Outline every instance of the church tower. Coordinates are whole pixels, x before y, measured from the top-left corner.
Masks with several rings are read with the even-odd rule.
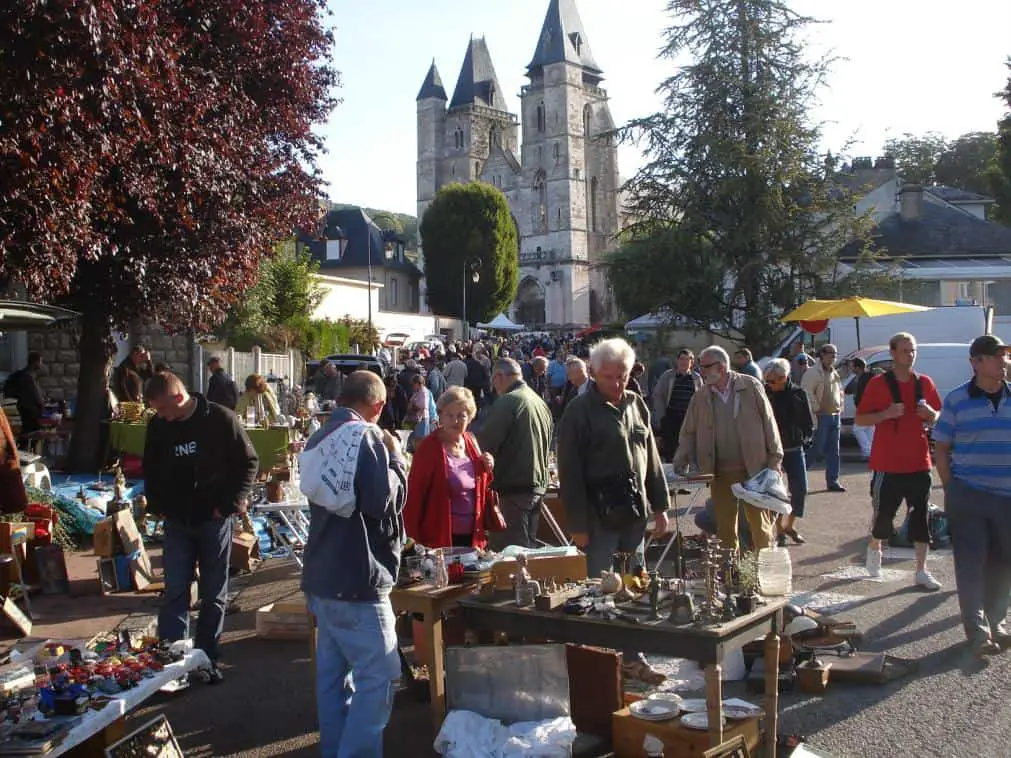
[[[574,0],[550,0],[521,94],[522,148],[519,143],[520,120],[508,111],[485,39],[471,37],[452,98],[448,98],[433,61],[417,98],[418,130],[418,214],[420,219],[440,188],[449,182],[485,181],[501,189],[507,199],[520,235],[520,287],[511,314],[514,319],[533,327],[576,328],[611,318],[607,281],[596,265],[615,245],[620,225],[618,192],[620,185],[615,142],[607,134],[614,128],[606,93],[600,86],[604,73],[595,61]]]
[[[540,251],[543,257],[559,265],[553,278],[569,296],[560,313],[549,305],[553,321],[568,324],[599,322],[610,316],[606,280],[592,268],[613,245],[618,228],[618,192],[617,151],[613,139],[601,135],[614,128],[606,92],[599,86],[604,75],[593,55],[574,0],[551,0],[527,74],[530,83],[522,88],[523,157],[524,178],[530,187],[529,242],[523,252]]]

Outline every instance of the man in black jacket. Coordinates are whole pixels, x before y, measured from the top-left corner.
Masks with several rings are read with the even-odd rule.
[[[868,384],[874,376],[884,373],[880,368],[868,369],[865,360],[857,357],[850,360],[851,372],[855,378],[844,388],[845,395],[852,395],[854,400],[854,408],[858,408]],[[854,435],[860,447],[863,459],[869,461],[875,427],[871,426],[859,426],[854,423],[853,428]]]
[[[232,515],[246,511],[246,499],[257,474],[258,458],[236,414],[198,394],[190,395],[178,377],[166,371],[155,375],[148,384],[144,397],[158,415],[148,425],[143,463],[146,495],[150,511],[165,518],[164,556],[165,592],[159,616],[159,638],[173,642],[188,636],[190,589],[197,564],[200,568],[199,593],[200,611],[193,645],[206,653],[213,663],[206,679],[213,684],[222,678],[217,666],[219,636],[223,628],[232,533]]]
[[[791,515],[779,517],[777,527],[777,546],[786,547],[788,536],[796,545],[806,542],[795,528],[796,519],[803,517],[808,486],[805,448],[809,446],[814,434],[815,422],[806,391],[792,382],[791,375],[791,365],[784,359],[774,359],[767,364],[764,371],[766,389],[777,425],[784,452],[782,468],[787,480],[791,501]]]
[[[222,366],[219,358],[215,356],[208,361],[208,369],[211,373],[206,397],[207,401],[219,404],[234,411],[238,401],[239,395],[235,381],[225,370]]]

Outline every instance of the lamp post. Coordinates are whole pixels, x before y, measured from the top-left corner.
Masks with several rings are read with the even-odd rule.
[[[467,316],[467,299],[468,279],[470,279],[475,283],[480,282],[480,274],[478,270],[480,259],[476,258],[469,258],[464,260],[462,282],[463,286],[462,293],[462,305],[463,337],[465,340],[469,339],[469,326]]]
[[[367,298],[368,300],[368,338],[371,339],[373,328],[373,311],[372,307],[373,287],[373,276],[371,252],[371,248],[372,228],[366,226],[368,245],[367,254],[368,286]],[[371,344],[369,355],[374,351],[375,346]]]

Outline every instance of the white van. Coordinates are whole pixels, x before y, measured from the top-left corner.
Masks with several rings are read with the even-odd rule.
[[[932,379],[942,400],[953,389],[963,384],[972,377],[973,373],[969,360],[969,343],[930,343],[917,345],[917,353],[914,372],[928,376]],[[884,345],[855,351],[844,357],[837,365],[837,369],[842,377],[844,387],[856,379],[850,370],[849,361],[857,357],[863,358],[869,371],[876,368],[886,371],[891,368],[892,362],[888,346]],[[853,395],[849,394],[845,396],[845,403],[841,419],[844,434],[852,434],[852,428],[855,411]]]

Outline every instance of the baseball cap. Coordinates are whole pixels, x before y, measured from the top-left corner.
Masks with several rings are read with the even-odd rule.
[[[976,338],[971,344],[969,353],[971,357],[990,356],[994,356],[1006,351],[1011,350],[1011,346],[1005,345],[1001,339],[993,335],[986,335]]]

